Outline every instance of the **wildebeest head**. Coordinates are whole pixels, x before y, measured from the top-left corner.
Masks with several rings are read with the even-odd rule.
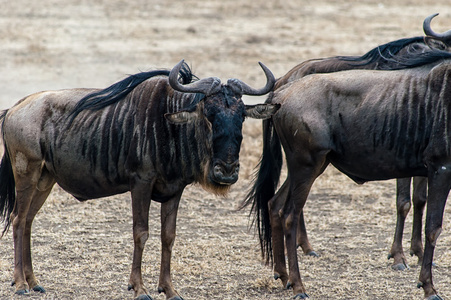
[[[232,184],[237,181],[239,170],[239,153],[242,140],[242,125],[246,117],[261,119],[270,118],[278,109],[280,105],[265,104],[245,105],[242,100],[242,95],[262,95],[271,91],[275,82],[275,78],[269,69],[261,63],[260,64],[266,75],[267,81],[266,85],[260,89],[254,89],[238,79],[229,79],[227,84],[221,84],[220,80],[215,77],[205,78],[187,85],[180,84],[177,78],[179,71],[183,64],[183,59],[178,65],[174,67],[169,76],[170,85],[175,90],[186,93],[200,93],[205,96],[195,105],[189,109],[165,115],[166,119],[175,124],[195,123],[196,131],[202,131],[206,139],[207,157],[203,158],[205,163],[203,178],[201,184],[208,189],[218,194],[224,194]]]
[[[432,19],[438,15],[438,13],[426,17],[423,23],[423,28],[424,32],[426,35],[424,39],[426,44],[430,46],[429,47],[441,50],[450,51],[451,49],[451,30],[441,33],[437,33],[432,30],[430,24]]]

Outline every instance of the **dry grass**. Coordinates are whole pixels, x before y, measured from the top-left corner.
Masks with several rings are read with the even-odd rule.
[[[407,257],[412,270],[401,272],[392,271],[386,257],[391,243],[395,220],[394,181],[369,183],[362,186],[358,186],[333,168],[329,168],[315,183],[306,207],[306,220],[311,240],[320,257],[312,258],[299,254],[301,274],[312,299],[420,299],[423,291],[415,288],[419,270],[415,258]],[[283,290],[279,282],[273,280],[270,268],[262,264],[256,237],[253,230],[249,231],[248,211],[236,211],[250,183],[249,170],[256,165],[261,146],[256,137],[261,131],[259,122],[251,121],[244,127],[245,139],[241,157],[243,164],[241,179],[226,198],[217,198],[195,186],[189,187],[185,193],[179,211],[176,243],[174,249],[172,266],[173,278],[178,291],[187,299],[289,299],[291,291]],[[48,289],[45,296],[32,294],[30,298],[49,299],[97,299],[102,298],[117,299],[132,298],[132,293],[126,290],[132,255],[131,220],[129,194],[80,203],[56,187],[37,217],[34,225],[33,242],[34,268],[42,283]],[[150,220],[151,236],[146,246],[143,264],[144,279],[154,299],[165,299],[155,292],[159,271],[159,203],[151,206]],[[440,266],[434,269],[435,283],[444,297],[451,294],[451,273],[449,221],[445,216],[445,226],[436,251],[436,263]],[[13,270],[12,238],[9,232],[0,242],[0,295],[11,295],[14,289],[9,286]],[[411,224],[410,218],[407,223],[404,248],[408,250]]]
[[[447,1],[313,1],[254,1],[244,4],[240,1],[104,1],[93,3],[74,1],[32,1],[18,0],[3,6],[0,17],[2,93],[0,103],[4,109],[26,94],[45,89],[76,87],[106,86],[127,74],[155,67],[171,67],[183,57],[192,64],[198,76],[237,77],[253,85],[262,85],[264,79],[256,61],[263,61],[279,77],[300,61],[313,57],[362,53],[372,47],[397,38],[420,35],[422,19],[430,13],[441,12],[439,19],[433,21],[433,28],[441,32],[451,27],[451,12]],[[393,272],[386,257],[391,244],[395,222],[395,181],[375,182],[359,186],[330,167],[315,183],[306,207],[306,220],[311,242],[320,257],[312,258],[299,254],[301,273],[311,299],[422,299],[422,290],[416,288],[419,271],[415,258],[407,257],[411,269],[404,272]],[[187,189],[181,203],[172,266],[173,278],[176,288],[187,299],[289,299],[292,291],[283,290],[280,284],[272,279],[272,270],[261,262],[258,242],[253,230],[248,230],[248,210],[240,211],[236,209],[248,190],[253,171],[261,152],[261,131],[259,121],[245,121],[240,180],[233,188],[228,197],[218,198],[193,185]],[[127,289],[132,253],[131,216],[129,194],[80,203],[56,186],[53,192],[36,218],[33,229],[33,255],[35,272],[47,291],[45,295],[31,294],[30,299],[128,299],[133,297]],[[436,249],[434,276],[436,286],[444,299],[451,298],[451,232],[448,206],[445,215],[443,232]],[[144,280],[154,299],[165,299],[155,291],[159,272],[159,203],[151,204],[151,236],[146,245],[143,266]],[[0,299],[13,298],[14,288],[10,287],[13,267],[12,235],[10,231],[0,241]],[[411,228],[410,215],[405,230],[404,247],[408,253]]]

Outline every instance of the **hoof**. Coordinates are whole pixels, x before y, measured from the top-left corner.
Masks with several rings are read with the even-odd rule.
[[[305,255],[309,256],[314,257],[319,257],[319,256],[316,252],[312,250],[313,251],[311,251]]]
[[[29,290],[27,289],[20,289],[22,290],[18,290],[14,293],[17,295],[27,295],[29,294]]]
[[[429,300],[444,300],[443,298],[438,295],[433,295],[431,296],[430,296],[426,299]]]
[[[393,264],[391,267],[393,270],[398,271],[410,270],[409,266],[407,264],[403,263],[399,263],[397,264]]]
[[[45,289],[41,286],[39,285],[37,285],[33,287],[32,290],[36,292],[42,293],[46,293]]]
[[[129,292],[130,291],[134,289],[134,286],[130,284],[129,284],[127,288]]]
[[[170,300],[184,300],[183,298],[178,295],[176,296],[175,296],[171,298],[167,299]],[[165,293],[165,292],[164,288],[160,287],[158,287],[158,293]]]
[[[292,286],[293,285],[289,282],[287,282],[286,288],[287,290],[291,288]]]
[[[295,299],[306,299],[310,297],[305,293],[300,293],[296,295],[292,298]]]

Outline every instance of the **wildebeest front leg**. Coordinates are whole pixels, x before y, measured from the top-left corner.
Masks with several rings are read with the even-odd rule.
[[[139,179],[133,183],[131,188],[133,223],[133,231],[134,247],[132,268],[129,283],[129,290],[134,289],[134,296],[138,299],[151,299],[143,284],[141,267],[142,263],[142,256],[144,247],[149,235],[148,220],[153,182],[144,181]]]
[[[158,289],[159,293],[164,292],[167,299],[176,300],[180,300],[182,299],[173,287],[170,271],[172,249],[176,235],[176,221],[179,203],[181,197],[181,193],[166,202],[161,204],[161,241],[162,245],[160,273]]]
[[[397,179],[396,183],[397,185],[397,194],[396,198],[397,212],[397,220],[394,237],[393,243],[391,249],[389,253],[388,258],[393,258],[394,260],[392,265],[392,269],[397,270],[404,270],[407,268],[409,268],[404,254],[402,243],[403,233],[405,224],[405,220],[407,215],[410,210],[411,204],[411,195],[410,191],[411,179],[412,178],[405,178]]]
[[[434,288],[432,277],[432,269],[433,255],[437,240],[441,232],[442,228],[443,215],[447,198],[451,187],[451,165],[439,167],[437,170],[429,170],[428,181],[428,188],[427,207],[425,233],[425,247],[423,260],[419,278],[419,287],[423,287],[425,297],[429,300],[436,300],[441,299]]]
[[[410,254],[418,256],[418,264],[421,265],[422,263],[424,250],[423,249],[422,234],[423,214],[427,199],[427,177],[413,177],[413,195],[412,199],[413,205],[413,214],[414,212],[413,223],[412,236],[411,241]]]

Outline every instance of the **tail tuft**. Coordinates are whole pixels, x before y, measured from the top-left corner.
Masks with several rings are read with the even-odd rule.
[[[11,222],[10,217],[15,205],[15,185],[14,176],[13,172],[10,158],[8,152],[5,141],[4,142],[4,154],[0,164],[0,221],[5,223],[5,226],[1,236],[2,236],[8,231]],[[6,110],[1,112],[0,118],[4,123],[4,118],[7,112]]]
[[[272,262],[272,251],[271,228],[268,203],[275,194],[279,181],[282,165],[282,154],[280,141],[272,123],[272,119],[263,120],[263,152],[258,166],[259,168],[255,176],[253,185],[242,204],[241,208],[252,205],[250,215],[254,215],[253,224],[257,226],[262,254],[267,263]]]
[[[2,236],[7,232],[10,226],[10,216],[14,208],[15,202],[15,183],[11,163],[8,153],[5,148],[5,153],[1,162],[0,167],[0,220],[6,224],[2,233]]]

